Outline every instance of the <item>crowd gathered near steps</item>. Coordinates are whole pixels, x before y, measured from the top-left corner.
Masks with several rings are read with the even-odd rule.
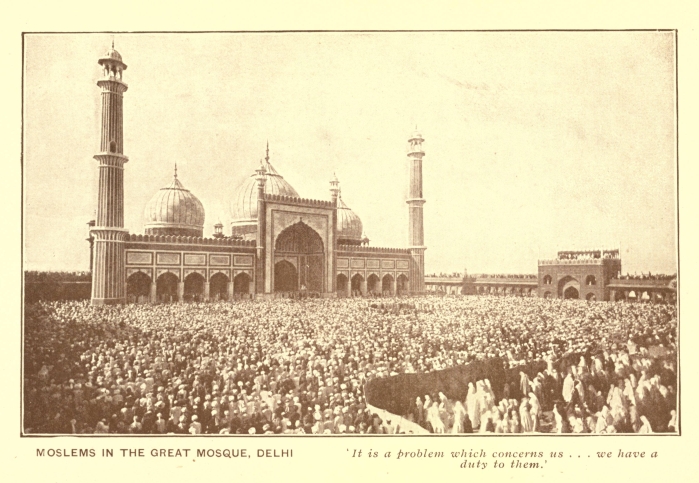
[[[24,429],[25,433],[76,434],[390,434],[412,432],[410,425],[435,433],[654,433],[678,431],[677,394],[677,309],[674,305],[549,299],[464,296],[437,297],[425,296],[385,299],[380,304],[368,299],[242,300],[227,302],[107,306],[91,306],[88,301],[41,302],[25,305],[24,338]],[[466,398],[460,401],[441,392],[417,396],[407,413],[394,418],[378,416],[365,396],[365,388],[372,380],[406,373],[425,374],[496,357],[502,359],[511,372],[537,361],[543,369],[535,375],[522,372],[495,391],[487,377],[470,384]],[[582,354],[572,363],[568,354]]]

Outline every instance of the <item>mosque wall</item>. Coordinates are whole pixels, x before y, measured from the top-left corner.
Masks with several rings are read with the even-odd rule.
[[[349,251],[338,250],[337,259],[337,274],[343,273],[350,278],[356,274],[360,274],[365,280],[372,274],[378,275],[382,279],[384,275],[389,274],[395,279],[401,274],[409,277],[409,254],[399,254],[387,252],[367,253],[360,253]]]
[[[253,281],[255,276],[254,263],[255,252],[253,246],[214,246],[194,244],[140,242],[130,242],[126,244],[125,256],[126,278],[138,272],[144,273],[154,282],[165,273],[173,273],[181,282],[192,273],[197,273],[201,275],[208,281],[217,273],[224,274],[231,282],[239,273],[246,273]]]
[[[383,281],[387,274],[391,278],[386,282],[390,285],[390,289],[394,294],[398,290],[407,290],[410,276],[410,251],[405,249],[359,246],[343,245],[338,248],[337,257],[337,268],[336,277],[341,274],[345,276],[351,287],[351,281],[354,277],[359,276],[360,288],[363,292],[374,290],[383,291]],[[375,281],[372,276],[376,276],[381,287],[372,287],[370,277]],[[400,285],[399,278],[405,282],[405,286]]]

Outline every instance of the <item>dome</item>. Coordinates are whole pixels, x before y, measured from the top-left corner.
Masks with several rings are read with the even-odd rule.
[[[152,198],[146,206],[144,214],[146,234],[194,236],[202,237],[205,213],[202,203],[189,190],[185,189],[175,173],[174,178],[170,185],[159,190]]]
[[[245,180],[238,189],[234,198],[231,204],[231,213],[233,220],[234,234],[243,235],[250,233],[251,227],[256,226],[257,220],[257,183],[256,178],[257,174],[253,172],[253,175],[245,179]],[[263,160],[262,165],[266,171],[265,193],[299,198],[299,194],[275,169],[267,160]],[[242,229],[244,226],[248,228],[238,233],[236,227]]]
[[[110,48],[106,53],[104,57],[122,62],[122,57],[120,53],[113,48]]]
[[[99,64],[105,66],[118,66],[121,70],[125,70],[128,67],[124,63],[122,57],[120,53],[114,49],[114,42],[112,41],[111,47],[98,61]]]
[[[337,238],[339,244],[354,244],[359,245],[362,241],[363,227],[360,219],[344,202],[341,197],[338,198],[337,219]]]
[[[127,67],[125,63],[123,62],[121,54],[112,48],[106,52],[98,61],[99,65],[111,64],[115,64],[120,65],[122,69],[126,69]]]

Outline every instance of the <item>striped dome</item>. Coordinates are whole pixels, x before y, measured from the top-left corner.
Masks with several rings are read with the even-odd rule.
[[[170,185],[159,190],[152,198],[146,206],[144,214],[146,234],[175,235],[202,237],[205,213],[202,203],[188,190],[184,187],[176,175]]]
[[[362,241],[363,227],[361,220],[344,202],[341,197],[338,198],[337,219],[337,235],[338,243],[343,244],[361,244]]]
[[[256,222],[257,218],[257,190],[256,173],[246,179],[238,189],[235,197],[231,204],[231,213],[233,220],[233,224],[243,223]],[[299,194],[275,169],[266,159],[262,164],[266,170],[266,174],[265,193],[285,196],[289,196],[298,198]]]

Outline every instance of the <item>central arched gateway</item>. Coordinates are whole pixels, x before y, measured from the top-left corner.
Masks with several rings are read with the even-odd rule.
[[[275,256],[285,259],[276,262],[274,266],[274,292],[282,292],[304,290],[310,292],[325,292],[325,254],[323,240],[316,231],[301,221],[299,221],[283,230],[278,236],[275,242]],[[295,259],[296,265],[292,264],[288,259]]]
[[[558,296],[561,298],[572,299],[576,299],[580,298],[580,282],[575,278],[571,276],[567,276],[558,281]]]

